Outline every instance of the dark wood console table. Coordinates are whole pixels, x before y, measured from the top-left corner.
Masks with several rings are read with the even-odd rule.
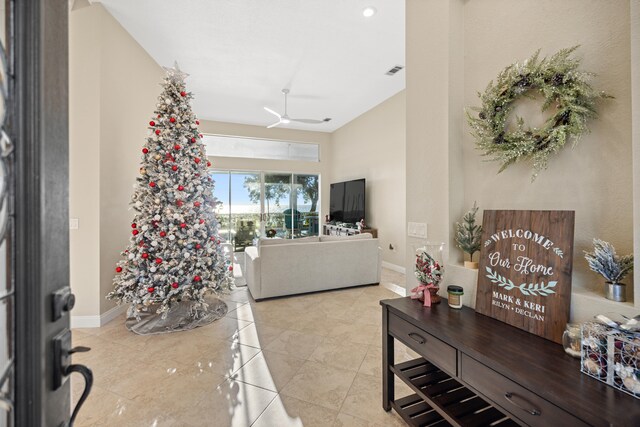
[[[518,425],[571,427],[576,426],[640,426],[640,401],[581,373],[580,362],[564,353],[562,346],[480,314],[466,307],[461,310],[449,309],[446,299],[428,309],[409,297],[381,301],[383,326],[383,408],[388,411],[393,407],[411,426],[514,426]],[[408,362],[394,364],[394,338],[423,356]],[[396,376],[407,384],[416,394],[398,398],[394,397],[394,380]]]

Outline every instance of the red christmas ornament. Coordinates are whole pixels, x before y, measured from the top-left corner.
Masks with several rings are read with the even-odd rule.
[[[154,122],[153,120],[149,122],[150,127],[151,126],[155,126],[156,125],[155,120]]]
[[[195,248],[197,249],[201,249],[202,246],[200,244],[196,244]]]
[[[203,137],[203,134],[200,134],[198,135],[200,139],[201,138]]]
[[[233,271],[233,266],[231,266],[233,265],[229,266],[228,270],[229,268],[229,271]]]
[[[183,191],[184,189],[185,188],[181,185],[179,185],[178,188],[179,191]]]
[[[142,256],[143,259],[148,259],[149,255],[148,253],[143,253]]]
[[[148,287],[147,289],[149,293],[153,293],[155,289],[153,288],[155,287]]]
[[[181,146],[177,144],[173,146],[175,147],[174,148],[176,151],[181,149]]]
[[[186,228],[187,226],[187,224],[185,223],[181,223],[180,226],[182,228]]]
[[[160,237],[164,237],[166,236],[166,232],[164,231],[162,231],[159,233]]]
[[[170,120],[171,123],[175,123],[176,119],[173,117],[171,117]]]
[[[199,177],[200,175],[201,174],[198,173],[194,174],[194,176]]]
[[[139,243],[139,247],[144,247],[145,246],[143,241],[140,241]]]
[[[176,282],[173,282],[171,286],[175,289],[177,289],[179,286],[180,285]]]
[[[156,185],[156,183],[154,182],[150,182],[149,185],[150,187],[154,188]]]
[[[195,160],[194,158],[195,163],[199,164],[201,160],[199,160],[201,159],[196,157]]]
[[[211,162],[209,160],[207,163],[208,168],[209,167],[211,166]]]
[[[197,120],[195,121],[196,125],[199,125],[200,124],[199,120]]]
[[[161,118],[161,115],[159,114],[158,113],[157,118]]]
[[[156,220],[152,221],[152,224],[154,228],[157,228],[158,226],[158,221],[154,221]]]
[[[195,203],[194,201],[194,206],[196,207],[200,207],[201,203],[200,205],[200,202],[196,201]]]
[[[137,228],[137,224],[136,223],[132,223],[131,226],[133,228]]]
[[[178,206],[179,207],[183,206],[183,201],[179,200],[176,202],[177,207]]]
[[[173,165],[171,169],[174,171],[177,171],[178,170],[178,166],[177,165]]]
[[[150,151],[146,148],[143,148],[142,151],[145,155],[146,154]]]
[[[201,219],[199,220],[200,224],[202,224],[206,221],[203,219]]]
[[[156,264],[160,264],[162,263],[162,259],[160,258],[156,258],[155,260]]]
[[[221,244],[219,243],[222,241],[218,240],[216,242],[217,244]]]
[[[118,267],[120,266],[116,267],[115,271],[118,273],[121,273],[123,269],[121,268],[123,267]]]
[[[133,229],[135,230],[132,230],[132,233],[134,236],[138,234],[139,233],[137,229]]]
[[[193,136],[191,139],[192,144],[193,143],[197,142],[196,141],[196,140]]]
[[[186,92],[185,91],[181,91],[180,94],[183,98],[184,97],[186,96]]]
[[[197,275],[195,276],[194,277],[194,281],[199,282],[201,281],[201,277]]]
[[[162,132],[158,129],[155,131],[156,135],[158,135]]]

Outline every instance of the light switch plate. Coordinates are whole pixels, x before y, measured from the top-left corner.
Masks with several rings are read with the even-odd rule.
[[[408,222],[407,232],[409,237],[412,237],[426,239],[427,237],[427,224],[425,223]]]
[[[73,230],[78,229],[79,229],[79,219],[77,218],[70,218],[69,221],[69,228]]]

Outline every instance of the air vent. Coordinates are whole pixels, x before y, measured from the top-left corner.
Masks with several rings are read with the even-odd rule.
[[[332,120],[331,118],[327,118],[323,119],[323,122],[328,122]]]
[[[391,76],[395,75],[398,72],[404,68],[403,66],[397,65],[396,65],[385,73],[386,75]]]

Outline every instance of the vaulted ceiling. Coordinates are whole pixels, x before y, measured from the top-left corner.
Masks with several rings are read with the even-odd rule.
[[[195,96],[193,107],[200,118],[213,120],[266,126],[274,122],[275,117],[264,110],[265,106],[282,113],[284,109],[283,88],[290,89],[288,112],[290,117],[318,119],[331,118],[329,122],[318,124],[291,123],[285,127],[326,132],[333,131],[405,88],[404,69],[391,77],[384,74],[393,67],[404,64],[404,0],[99,0],[148,53],[162,66],[170,66],[177,60],[182,69],[190,74],[188,86]],[[363,17],[363,9],[372,5],[378,12],[372,17]]]

